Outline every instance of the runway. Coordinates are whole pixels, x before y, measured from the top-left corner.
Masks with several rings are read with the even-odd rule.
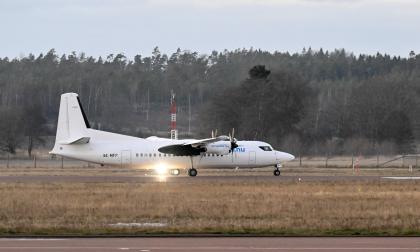
[[[346,176],[342,175],[338,176],[281,176],[277,177],[273,176],[263,176],[259,175],[253,176],[240,176],[242,175],[234,176],[233,175],[227,176],[199,176],[195,177],[181,176],[168,176],[164,177],[160,176],[104,176],[96,175],[98,176],[79,175],[51,175],[53,176],[45,175],[10,175],[8,176],[0,176],[0,182],[71,182],[90,183],[88,182],[99,183],[107,182],[116,183],[143,183],[158,182],[177,183],[202,182],[230,181],[228,182],[243,181],[255,182],[262,181],[278,182],[287,181],[298,181],[302,182],[309,181],[372,181],[386,180],[390,178],[378,176]],[[391,177],[394,179],[398,177]]]
[[[347,237],[339,238],[317,237],[310,238],[264,237],[260,238],[252,237],[202,237],[200,238],[194,237],[172,238],[81,238],[59,239],[0,239],[0,251],[31,251],[29,252],[54,251],[66,252],[75,251],[88,251],[92,252],[107,251],[127,251],[150,252],[157,251],[161,252],[168,251],[172,252],[191,251],[203,251],[207,252],[224,251],[247,251],[251,252],[268,251],[293,251],[300,252],[309,251],[313,252],[322,251],[367,251],[371,252],[380,251],[420,251],[420,238],[386,237]]]

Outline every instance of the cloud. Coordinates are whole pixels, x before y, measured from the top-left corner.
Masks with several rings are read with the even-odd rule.
[[[112,52],[126,52],[129,56],[139,52],[150,52],[156,44],[164,51],[174,51],[178,47],[205,52],[215,49],[219,50],[251,47],[272,50],[280,50],[299,51],[304,47],[331,49],[342,48],[357,52],[372,53],[379,51],[403,55],[412,50],[419,51],[420,39],[420,1],[406,0],[177,0],[0,0],[0,14],[3,18],[0,27],[6,39],[0,41],[0,57],[7,55],[14,57],[21,52],[44,52],[52,47],[62,52],[83,51],[97,55],[106,55]]]
[[[383,4],[408,5],[413,5],[420,6],[419,0],[175,0],[149,0],[145,2],[149,4],[168,5],[180,5],[207,6],[219,7],[226,6],[268,5],[274,6],[285,5],[308,4],[315,5],[313,4],[317,4],[352,5],[374,5]]]

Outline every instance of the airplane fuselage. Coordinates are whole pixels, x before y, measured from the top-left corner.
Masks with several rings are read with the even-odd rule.
[[[237,141],[234,137],[234,132],[229,136],[214,136],[204,139],[190,139],[176,140],[156,137],[140,138],[92,129],[76,93],[67,93],[61,95],[56,137],[54,149],[49,153],[66,157],[104,165],[118,165],[137,168],[162,170],[173,169],[179,175],[179,169],[188,169],[188,175],[193,177],[197,175],[197,168],[238,168],[275,166],[274,175],[279,177],[280,173],[279,167],[282,162],[293,160],[294,156],[288,153],[276,151],[267,143],[258,141]]]
[[[191,157],[195,168],[248,168],[272,166],[293,159],[293,156],[287,153],[273,150],[269,144],[258,141],[237,141],[238,146],[230,153],[224,155],[220,154],[202,153],[196,156],[178,156],[171,154],[162,153],[158,151],[159,147],[175,144],[180,144],[192,139],[180,140],[175,140],[163,138],[151,137],[145,139],[91,129],[87,129],[86,134],[91,138],[88,144],[56,144],[51,152],[53,154],[94,163],[109,165],[118,165],[127,166],[144,169],[154,169],[158,166],[165,166],[171,169],[179,169],[192,168]],[[222,146],[230,143],[226,140],[213,143],[214,146]]]

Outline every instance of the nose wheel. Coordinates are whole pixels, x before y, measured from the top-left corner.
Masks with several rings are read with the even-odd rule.
[[[188,175],[192,177],[195,177],[197,174],[197,170],[195,168],[192,168],[188,169]]]
[[[273,173],[275,177],[276,176],[280,176],[280,169],[278,168],[276,168]]]

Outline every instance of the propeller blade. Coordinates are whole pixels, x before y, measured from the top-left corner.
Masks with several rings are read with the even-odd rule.
[[[231,149],[232,151],[239,146],[238,145],[236,142],[235,142],[231,142]]]
[[[235,131],[233,127],[231,132],[230,132],[228,137],[231,144],[230,151],[228,152],[232,153],[232,162],[233,160],[233,152],[234,152],[233,150],[238,147],[237,140],[238,139],[234,138],[234,135]]]

